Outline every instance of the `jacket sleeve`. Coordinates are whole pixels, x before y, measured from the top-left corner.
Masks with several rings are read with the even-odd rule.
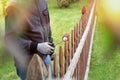
[[[30,52],[30,54],[37,53],[37,44],[39,44],[30,40],[25,39],[19,36],[20,35],[23,33],[19,33],[17,32],[21,32],[23,31],[19,31],[19,28],[16,23],[17,23],[18,19],[18,15],[19,17],[18,13],[13,6],[11,6],[7,8],[6,12],[7,14],[5,18],[5,38],[7,39],[5,39],[8,43],[10,40],[11,36],[15,38],[15,40],[17,40],[20,44],[21,47],[26,50]],[[22,23],[19,23],[21,27],[22,27]]]

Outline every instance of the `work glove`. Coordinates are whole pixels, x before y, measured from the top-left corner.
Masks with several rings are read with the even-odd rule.
[[[54,53],[54,50],[55,48],[51,46],[53,44],[48,42],[44,42],[42,43],[38,43],[37,50],[39,53],[46,55],[51,55],[49,54]]]
[[[54,48],[55,51],[55,48],[55,47],[54,43],[51,43],[50,46]],[[51,55],[55,52],[54,51],[52,52],[51,52],[50,56],[53,56]]]
[[[54,58],[54,52],[55,51],[51,52],[50,56],[52,61]],[[54,43],[51,43],[50,46],[52,46],[54,49],[55,47]]]

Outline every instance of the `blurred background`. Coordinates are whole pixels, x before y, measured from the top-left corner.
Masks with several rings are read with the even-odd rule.
[[[94,39],[92,53],[91,65],[90,69],[89,80],[120,80],[120,48],[119,44],[120,32],[120,4],[119,6],[120,0],[97,0],[96,8],[97,22]],[[55,44],[61,41],[62,40],[62,36],[66,33],[70,33],[71,31],[74,27],[79,21],[81,17],[81,10],[83,6],[87,6],[89,4],[89,0],[47,0],[49,10],[50,14],[51,24],[52,32]],[[0,80],[19,80],[16,74],[15,68],[14,66],[13,57],[7,52],[6,51],[4,45],[4,40],[5,16],[6,15],[5,11],[7,4],[11,1],[9,0],[0,0]],[[58,46],[56,46],[56,48],[55,52],[58,56]],[[64,44],[59,44],[62,45]]]

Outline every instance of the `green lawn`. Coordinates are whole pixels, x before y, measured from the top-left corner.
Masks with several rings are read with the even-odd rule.
[[[98,18],[97,24],[96,26],[95,35],[94,39],[93,46],[92,56],[90,69],[89,78],[88,80],[120,80],[120,56],[119,51],[120,53],[120,48],[116,43],[114,40],[114,38],[108,29],[108,26],[104,25],[106,24]],[[57,5],[55,1],[50,1],[48,2],[49,12],[50,10],[51,25],[53,33],[54,42],[56,43],[60,41],[61,41],[62,36],[66,33],[70,33],[72,29],[73,29],[77,22],[79,22],[81,15],[81,9],[83,5],[87,5],[87,1],[86,3],[85,1],[81,3],[75,3],[71,4],[70,8],[65,9],[61,9],[57,8]],[[11,58],[9,59],[8,57],[6,58],[7,55],[10,56],[7,54],[4,54],[6,53],[2,50],[4,49],[2,45],[3,45],[3,42],[1,40],[0,43],[0,80],[19,80],[16,74],[13,60]],[[4,31],[4,22],[3,17],[0,17],[0,41],[3,37]],[[56,46],[56,54],[58,54],[58,47],[60,46]]]
[[[73,29],[76,24],[77,23],[79,22],[81,15],[81,10],[83,5],[85,5],[86,7],[87,3],[88,2],[83,1],[85,2],[79,3],[80,2],[71,4],[71,6],[69,8],[59,9],[57,6],[56,2],[52,2],[54,1],[50,2],[49,1],[49,5],[48,3],[50,13],[51,23],[52,31],[55,44],[59,42],[61,42],[62,38],[63,35],[67,33],[71,34],[70,33],[72,29]],[[58,47],[60,46],[56,46],[56,54],[58,51]]]
[[[93,46],[92,57],[90,69],[89,78],[88,80],[120,80],[120,56],[119,52],[120,54],[120,49],[119,45],[116,44],[118,44],[114,39],[114,38],[108,29],[109,29],[108,26],[106,26],[104,22],[99,19],[99,16],[98,19],[96,27],[94,41]]]
[[[62,40],[62,36],[66,33],[70,33],[72,29],[73,29],[76,24],[77,23],[79,22],[81,15],[81,9],[83,5],[87,5],[87,2],[83,1],[84,2],[80,3],[79,2],[71,4],[71,6],[69,8],[65,9],[59,9],[57,6],[56,2],[54,1],[50,1],[48,2],[49,12],[50,10],[51,25],[53,34],[54,42],[57,43]],[[16,74],[13,60],[9,59],[6,60],[6,58],[3,58],[3,54],[2,54],[3,48],[1,48],[0,53],[0,80],[18,80],[18,76],[17,78]],[[3,18],[0,18],[0,29],[2,32],[3,34],[4,30],[4,23]],[[58,54],[58,46],[56,46],[56,54]],[[6,54],[4,54],[4,55],[8,55]]]

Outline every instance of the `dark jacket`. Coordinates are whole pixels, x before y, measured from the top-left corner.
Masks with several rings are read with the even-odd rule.
[[[50,23],[49,14],[46,2],[44,1],[46,0],[23,0],[24,2],[23,3],[17,2],[12,3],[8,6],[6,10],[7,14],[5,18],[5,20],[6,36],[13,35],[11,34],[16,34],[19,40],[19,41],[24,49],[25,49],[31,54],[37,53],[37,44],[39,43],[46,42],[50,42],[52,43],[53,41],[51,36],[51,32]],[[26,2],[24,1],[28,1],[29,2]]]

